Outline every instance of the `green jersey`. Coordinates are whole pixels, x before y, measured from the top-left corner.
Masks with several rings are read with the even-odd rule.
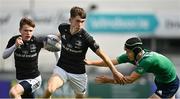
[[[166,57],[160,54],[155,52],[151,52],[144,50],[145,51],[142,57],[139,61],[135,63],[134,61],[131,61],[127,58],[129,57],[125,54],[121,55],[122,56],[117,57],[118,63],[126,63],[128,62],[133,64],[137,66],[135,70],[135,72],[142,75],[142,74],[147,73],[153,73],[155,76],[155,80],[158,82],[164,83],[168,83],[172,81],[176,78],[176,72],[174,64]]]

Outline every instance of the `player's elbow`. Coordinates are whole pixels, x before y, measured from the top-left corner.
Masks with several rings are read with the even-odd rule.
[[[2,58],[4,59],[9,58],[7,56],[3,54]]]
[[[4,52],[2,56],[3,59],[7,59],[10,55],[5,52]]]

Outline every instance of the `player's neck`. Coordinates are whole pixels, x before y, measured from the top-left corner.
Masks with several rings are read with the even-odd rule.
[[[71,27],[70,30],[70,34],[73,35],[79,32],[81,30],[77,30]]]
[[[138,61],[141,60],[141,59],[143,56],[145,52],[144,51],[143,49],[139,54],[138,52],[137,59]]]

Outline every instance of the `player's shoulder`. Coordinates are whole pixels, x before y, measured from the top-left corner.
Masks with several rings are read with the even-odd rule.
[[[58,29],[61,34],[69,30],[67,29],[70,29],[70,24],[66,23],[63,23],[59,25]]]
[[[15,40],[22,35],[15,35],[10,38],[11,40]]]
[[[21,36],[22,35],[16,35],[12,36],[12,38],[17,38]]]
[[[90,34],[83,28],[82,27],[81,32],[85,34]]]
[[[80,32],[80,34],[81,34],[86,37],[90,37],[90,35],[83,27]]]
[[[31,40],[33,41],[37,41],[41,38],[40,37],[32,35]]]
[[[66,23],[61,23],[58,28],[60,29],[61,28],[66,28],[70,26],[70,24]]]
[[[145,63],[143,62],[148,63],[152,63],[153,62],[155,57],[154,56],[155,53],[152,51],[145,51],[144,55],[143,56],[139,62]]]

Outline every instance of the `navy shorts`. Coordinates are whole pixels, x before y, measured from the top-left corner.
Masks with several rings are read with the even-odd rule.
[[[26,81],[23,81],[19,83],[24,89],[24,91],[23,95],[20,96],[23,98],[35,98],[34,93],[32,93],[32,89],[31,86],[33,86]]]
[[[174,96],[177,91],[179,87],[179,79],[177,75],[176,78],[176,79],[171,82],[166,84],[164,83],[159,83],[155,81],[156,87],[157,85],[157,90],[155,91],[156,95],[157,95],[162,98],[170,98]]]

